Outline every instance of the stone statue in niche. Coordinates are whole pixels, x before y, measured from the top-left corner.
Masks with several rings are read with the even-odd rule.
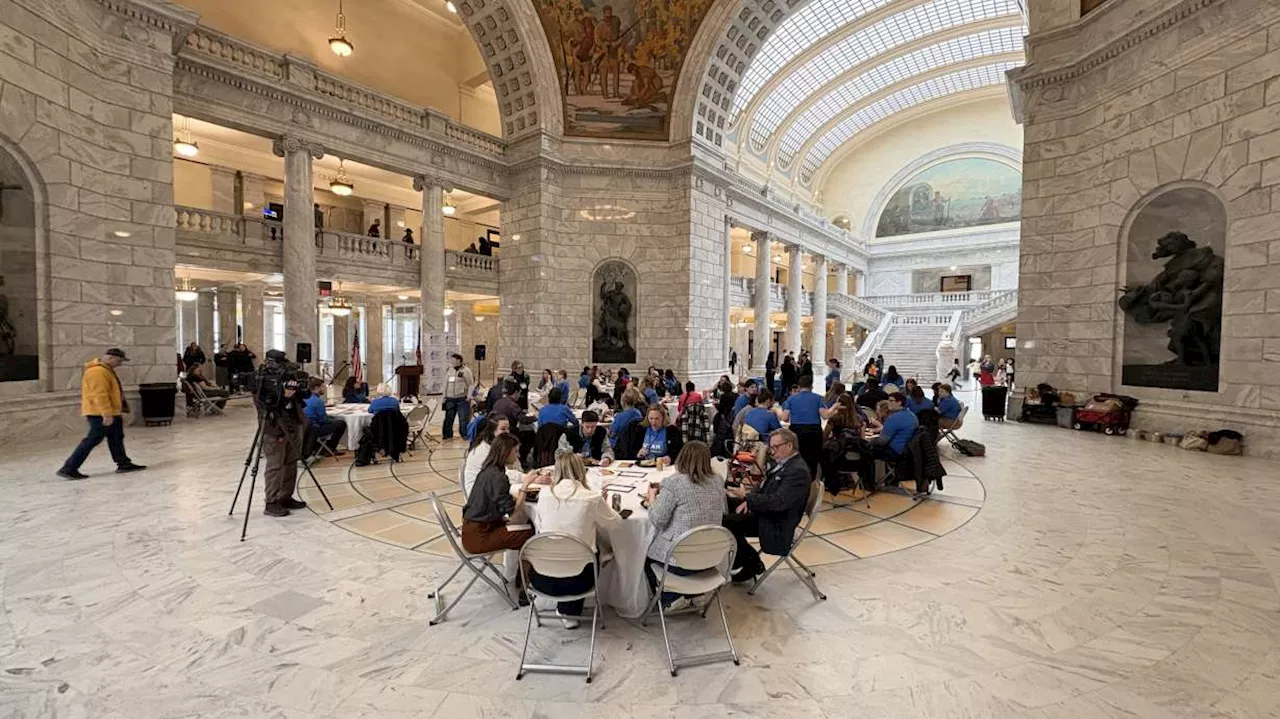
[[[598,289],[595,304],[592,355],[592,362],[616,364],[636,362],[636,351],[633,343],[635,274],[627,264],[615,261],[605,263],[597,270],[594,283]]]
[[[1216,391],[1220,352],[1224,277],[1224,259],[1209,246],[1200,247],[1183,232],[1173,230],[1160,237],[1151,256],[1153,260],[1166,260],[1163,268],[1154,278],[1143,284],[1123,288],[1118,303],[1121,310],[1138,325],[1167,325],[1168,350],[1175,357],[1165,363],[1164,372],[1158,366],[1124,365],[1124,384]]]
[[[9,310],[8,298],[0,292],[0,357],[13,355],[16,347],[16,331],[8,316]],[[3,277],[0,275],[0,287],[3,287]]]

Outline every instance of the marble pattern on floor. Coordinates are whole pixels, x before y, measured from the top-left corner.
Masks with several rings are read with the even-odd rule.
[[[416,495],[449,488],[451,450],[437,453],[438,470],[383,476],[374,468],[349,479],[339,466],[317,471],[337,509],[273,520],[262,516],[258,488],[246,543],[238,541],[241,516],[226,515],[253,429],[247,414],[235,409],[227,416],[161,429],[129,429],[129,452],[152,468],[134,475],[114,475],[103,448],[86,465],[90,480],[67,483],[52,476],[70,444],[34,445],[0,459],[0,528],[0,717],[158,717],[681,717],[1242,717],[1280,717],[1280,616],[1279,465],[1259,460],[1216,456],[1051,427],[976,423],[967,433],[988,445],[988,457],[970,460],[944,449],[949,464],[982,481],[949,480],[946,507],[918,508],[887,523],[893,499],[871,508],[833,510],[818,553],[842,552],[840,534],[878,526],[868,537],[891,543],[927,537],[912,547],[819,567],[817,578],[830,600],[816,603],[802,586],[780,574],[751,597],[734,588],[725,600],[742,664],[689,668],[670,678],[658,631],[613,617],[598,638],[595,681],[540,674],[514,680],[526,616],[479,592],[468,596],[444,625],[428,627],[431,588],[453,568],[436,541],[400,528],[432,518]],[[549,626],[535,633],[531,650],[552,660],[581,660],[586,634]],[[369,506],[405,518],[377,541],[344,528]],[[693,649],[715,640],[713,623],[683,617],[675,633]],[[878,521],[868,526],[849,521],[854,511]]]

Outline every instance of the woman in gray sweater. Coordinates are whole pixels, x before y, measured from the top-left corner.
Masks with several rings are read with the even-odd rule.
[[[724,480],[711,468],[711,454],[707,445],[699,440],[686,443],[676,459],[676,473],[662,482],[660,491],[657,485],[651,485],[644,504],[649,510],[649,520],[658,531],[647,551],[648,558],[646,575],[651,587],[656,590],[664,561],[676,538],[693,528],[706,525],[720,526],[727,507]],[[671,592],[664,592],[662,599],[664,607],[678,609],[688,604],[688,599]],[[685,575],[694,573],[671,564],[670,571],[674,574]]]

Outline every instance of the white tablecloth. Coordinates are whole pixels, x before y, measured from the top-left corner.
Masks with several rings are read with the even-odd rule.
[[[614,559],[603,568],[600,579],[600,598],[603,603],[613,607],[620,616],[627,618],[638,618],[643,614],[652,596],[644,574],[647,550],[656,532],[648,519],[648,512],[640,504],[652,479],[659,481],[674,474],[674,468],[668,467],[663,471],[635,466],[624,468],[617,466],[623,462],[602,469],[612,475],[604,475],[601,468],[590,468],[588,472],[588,484],[594,492],[608,485],[626,485],[633,488],[628,492],[620,492],[622,509],[630,509],[633,513],[629,518],[614,520],[598,534],[599,549],[611,551]],[[531,520],[537,525],[538,503],[528,503],[527,507]],[[623,472],[639,476],[621,476]]]
[[[345,422],[347,426],[345,438],[348,449],[353,451],[357,449],[362,435],[371,424],[373,415],[368,411],[370,404],[344,404],[334,405],[326,410],[330,418],[339,419]],[[407,414],[418,405],[410,403],[402,403],[400,407],[402,414]]]

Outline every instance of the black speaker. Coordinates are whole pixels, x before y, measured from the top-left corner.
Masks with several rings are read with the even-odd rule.
[[[296,344],[295,361],[300,364],[308,363],[312,361],[312,347],[311,343],[300,342]]]
[[[486,345],[480,344],[474,346],[474,357],[475,361],[484,361],[486,358],[487,350]]]

